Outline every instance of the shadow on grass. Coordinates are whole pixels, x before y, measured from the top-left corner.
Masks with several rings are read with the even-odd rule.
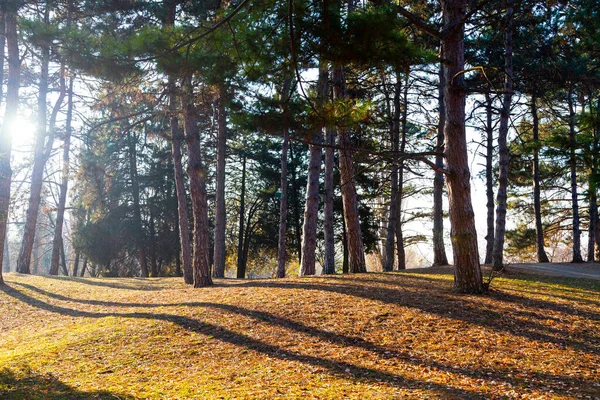
[[[438,392],[444,396],[457,396],[471,398],[484,397],[481,393],[445,385],[405,378],[401,375],[363,367],[350,363],[297,353],[229,329],[185,316],[161,313],[137,312],[125,313],[93,312],[73,309],[50,304],[12,288],[7,287],[2,290],[9,295],[32,306],[51,312],[69,316],[95,318],[109,317],[134,318],[167,321],[175,324],[186,330],[209,336],[222,341],[262,353],[278,359],[296,361],[328,370],[330,374],[375,382],[383,382],[388,385],[409,389],[426,389]],[[162,304],[163,307],[181,306],[218,309],[231,314],[236,314],[252,318],[270,325],[306,334],[332,344],[345,347],[353,347],[367,351],[380,359],[396,359],[409,364],[436,369],[450,373],[488,381],[506,382],[515,387],[524,387],[543,389],[546,384],[559,384],[563,389],[555,387],[555,392],[559,394],[572,395],[568,388],[579,387],[592,387],[593,382],[584,378],[539,372],[535,372],[535,384],[526,377],[512,376],[511,371],[503,368],[477,367],[456,367],[456,362],[425,359],[399,350],[378,345],[361,337],[351,337],[328,331],[274,314],[257,310],[248,309],[233,305],[205,302]],[[434,308],[429,304],[421,304],[420,308],[425,311],[437,313],[446,317],[463,319],[465,321],[480,324],[492,329],[507,330],[503,321],[496,321],[482,310],[487,317],[478,321],[478,314],[472,315],[477,309],[477,305],[468,304],[469,298],[467,304],[462,304],[471,318],[458,313],[449,317],[446,310],[457,308],[457,304],[448,304],[442,308]],[[519,331],[513,334],[555,342],[561,339],[536,332],[543,327],[535,324],[535,328],[530,332]],[[56,299],[89,304],[90,301],[81,301],[23,284],[18,284],[27,288]],[[270,286],[326,290],[320,285],[311,285],[307,288],[305,283],[283,283],[277,284],[268,282]],[[93,301],[93,304],[117,307],[152,307],[156,305]],[[350,284],[336,288],[331,285],[325,287],[332,291],[343,290],[345,294],[364,296],[364,292],[357,293]],[[398,304],[416,307],[416,293],[411,293],[408,297],[404,296]],[[387,297],[390,302],[399,300],[396,298],[389,298],[390,293],[386,292],[375,295]],[[579,348],[580,341],[569,344]],[[504,301],[516,301],[511,296]],[[374,290],[369,291],[373,297]]]
[[[128,313],[99,313],[72,309],[50,304],[38,299],[29,296],[9,286],[1,286],[0,290],[8,295],[29,305],[49,312],[76,317],[98,318],[109,317],[134,318],[171,322],[186,330],[204,335],[278,359],[288,361],[294,361],[323,368],[333,375],[341,376],[347,379],[353,379],[386,384],[393,387],[408,389],[423,389],[438,393],[444,398],[455,397],[474,399],[486,397],[482,394],[475,391],[458,388],[448,385],[409,379],[402,376],[370,368],[358,366],[348,362],[333,360],[310,355],[302,354],[265,342],[220,326],[184,316],[170,314],[138,312]],[[312,327],[301,325],[295,325],[289,321],[280,319],[285,327],[296,329],[318,337],[329,334]],[[356,339],[335,335],[329,338],[339,337],[338,342],[345,343],[353,343]],[[238,308],[238,313],[252,316],[252,311]],[[213,303],[195,303],[200,307],[210,307]],[[386,349],[381,351],[390,358],[395,356]],[[272,315],[264,318],[275,320],[280,317]]]
[[[105,391],[100,391],[88,392],[80,391],[62,382],[51,375],[42,375],[29,371],[20,371],[16,373],[8,369],[2,369],[0,372],[0,398],[4,400],[46,400],[79,399],[83,400],[92,399],[132,399],[134,398]]]
[[[165,289],[162,282],[159,280],[153,281],[154,278],[139,278],[135,277],[129,278],[102,278],[102,280],[95,278],[69,277],[65,276],[55,276],[45,275],[44,278],[48,279],[80,283],[93,286],[107,287],[117,289],[147,291],[156,290],[156,291]],[[129,285],[118,282],[105,282],[111,279],[126,279],[138,282],[141,284],[139,285]]]

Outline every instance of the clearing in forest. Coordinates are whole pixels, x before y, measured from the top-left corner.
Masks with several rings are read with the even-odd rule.
[[[493,280],[491,293],[480,297],[452,294],[452,275],[445,269],[418,272],[246,281],[218,280],[216,287],[195,290],[176,278],[142,279],[93,279],[6,275],[7,285],[0,292],[0,399],[132,398],[394,398],[408,395],[412,398],[598,398],[600,394],[600,281],[511,275]]]

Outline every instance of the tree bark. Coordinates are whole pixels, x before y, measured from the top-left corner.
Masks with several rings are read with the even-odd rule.
[[[193,245],[193,261],[194,283],[195,288],[212,285],[209,260],[208,217],[207,195],[205,182],[206,172],[201,159],[201,149],[196,117],[196,111],[194,106],[193,89],[190,81],[185,86],[185,101],[183,102],[185,139],[188,149],[188,173],[190,181],[190,193],[192,201],[192,208],[194,220]]]
[[[466,0],[446,0],[442,4],[443,8],[444,34],[442,42],[442,58],[444,62],[444,75],[448,78],[444,89],[445,123],[444,131],[446,147],[445,151],[448,171],[447,184],[450,210],[451,234],[455,267],[454,284],[454,291],[461,293],[481,293],[483,289],[482,277],[480,267],[474,216],[471,199],[470,176],[465,128],[465,84],[462,72],[464,68],[464,20],[466,13]]]
[[[506,14],[505,41],[505,52],[504,56],[505,66],[505,77],[503,102],[500,117],[500,123],[498,136],[499,170],[498,185],[496,207],[496,224],[494,236],[494,245],[492,255],[492,269],[498,271],[504,267],[503,256],[506,226],[507,198],[509,158],[510,158],[507,140],[512,101],[513,83],[513,42],[512,38],[513,4],[513,0],[506,0],[507,7]]]
[[[579,263],[584,262],[581,253],[581,240],[580,219],[578,202],[577,181],[577,169],[575,127],[575,113],[573,101],[573,89],[571,84],[568,93],[569,121],[569,134],[570,156],[569,162],[570,170],[571,195],[572,199],[572,227],[573,243],[572,241],[573,254],[572,263]]]
[[[308,167],[306,197],[304,215],[301,263],[300,276],[313,275],[315,274],[317,235],[318,212],[319,200],[319,181],[321,169],[322,157],[322,150],[321,146],[322,138],[322,131],[313,132],[312,138],[312,142],[309,146],[309,163]]]
[[[493,102],[491,96],[486,93],[486,125],[485,129],[486,133],[486,195],[487,201],[486,205],[487,209],[487,230],[485,240],[486,238],[486,250],[484,264],[492,264],[495,229],[495,205],[493,183],[493,164],[494,146],[493,141],[494,137],[493,132],[493,123],[492,119],[493,115]]]
[[[404,160],[402,159],[399,164],[398,171],[398,178],[397,211],[398,215],[396,223],[397,223],[396,232],[397,251],[398,257],[397,262],[398,266],[398,270],[402,270],[406,269],[406,258],[404,246],[402,223],[402,210],[404,181]],[[406,73],[402,104],[402,128],[400,140],[400,154],[404,154],[406,145],[407,137],[408,91],[408,86],[409,72],[407,69]],[[397,75],[397,81],[401,78],[399,72]],[[398,109],[400,109],[400,104],[398,104]]]
[[[281,165],[280,188],[281,193],[280,198],[280,218],[279,225],[278,248],[278,265],[276,275],[277,278],[284,278],[286,273],[286,244],[287,222],[287,157],[289,149],[289,131],[284,126],[283,133],[283,140],[281,154]]]
[[[443,173],[436,171],[434,175],[433,192],[433,266],[449,265],[444,242],[443,190],[444,180]],[[438,101],[438,113],[439,117],[436,140],[436,152],[441,154],[435,156],[435,163],[437,168],[444,169],[444,160],[442,154],[444,151],[444,125],[445,121],[444,94],[445,79],[443,65],[440,65],[439,76]]]
[[[324,183],[325,187],[324,198],[324,239],[325,255],[323,271],[324,274],[335,274],[336,270],[335,265],[335,249],[334,226],[334,167],[335,163],[334,156],[334,147],[325,147],[325,160]],[[335,137],[334,130],[330,128],[325,128],[325,141],[328,146],[333,146],[335,143]]]
[[[541,211],[541,192],[540,183],[539,160],[539,149],[540,145],[539,136],[539,121],[537,109],[537,100],[534,95],[531,100],[532,125],[534,147],[533,150],[533,185],[534,209],[536,232],[536,250],[538,262],[543,263],[547,263],[549,261],[544,248],[544,236]]]
[[[240,204],[239,217],[238,240],[237,278],[240,279],[244,279],[246,274],[246,266],[243,255],[244,233],[245,209],[246,181],[246,159],[245,148],[242,155],[242,180],[241,185]]]
[[[361,233],[356,189],[354,181],[354,171],[351,148],[351,141],[349,127],[342,125],[337,127],[339,146],[339,163],[341,184],[342,198],[344,209],[344,217],[346,225],[346,238],[349,255],[349,271],[352,273],[359,273],[366,272],[366,267],[364,249]],[[334,64],[332,74],[334,100],[340,100],[347,98],[346,89],[346,85],[343,66],[338,64]]]
[[[387,228],[385,252],[384,265],[383,270],[388,272],[393,270],[395,262],[395,248],[396,232],[399,218],[398,201],[398,175],[399,167],[397,162],[393,162],[391,170],[390,197],[390,202]],[[390,136],[392,152],[398,153],[400,145],[400,111],[399,107],[400,103],[400,98],[401,82],[397,79],[394,86],[393,113],[390,117]]]
[[[322,150],[323,132],[320,128],[318,131],[313,133],[311,143],[309,146],[309,163],[308,167],[306,197],[304,216],[301,263],[300,276],[314,275],[316,270],[315,266],[316,262],[317,230],[318,219],[319,197],[320,178],[322,159]],[[320,63],[317,85],[318,96],[317,103],[322,104],[326,101],[327,91],[328,70],[324,63]]]
[[[64,217],[68,188],[70,160],[70,148],[72,128],[73,102],[73,78],[70,78],[69,83],[67,105],[67,111],[65,133],[63,144],[63,161],[61,178],[59,199],[53,242],[50,270],[50,275],[56,275],[58,271],[59,255],[60,243],[62,240],[62,234],[64,221]],[[64,76],[60,79],[64,80]]]
[[[178,208],[178,224],[179,232],[181,261],[183,265],[183,270],[184,282],[188,284],[193,284],[194,279],[190,238],[187,198],[186,192],[181,150],[182,142],[182,136],[179,127],[179,122],[177,116],[177,98],[175,78],[171,74],[168,78],[169,105],[171,138],[171,153],[173,160],[174,173],[176,193]],[[165,15],[164,25],[168,28],[173,27],[176,15],[176,1],[171,0],[166,4],[167,8]]]
[[[215,202],[215,219],[214,258],[214,265],[213,276],[216,278],[224,278],[225,274],[225,260],[226,256],[225,237],[226,219],[225,196],[225,173],[226,137],[226,111],[225,107],[226,95],[226,91],[224,85],[219,86],[219,93],[217,122],[218,126],[217,139],[216,185]]]

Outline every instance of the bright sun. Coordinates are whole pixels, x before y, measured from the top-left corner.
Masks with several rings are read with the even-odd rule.
[[[12,123],[11,131],[13,139],[13,147],[17,148],[32,145],[34,140],[36,128],[35,123],[31,119],[27,117],[22,115],[18,115],[16,120]]]

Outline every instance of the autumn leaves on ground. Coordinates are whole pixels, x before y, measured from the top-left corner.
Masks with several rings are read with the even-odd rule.
[[[7,285],[0,292],[0,398],[16,399],[121,398],[392,398],[406,396],[413,398],[592,398],[600,396],[600,281],[517,276],[507,276],[493,280],[491,293],[482,297],[452,294],[452,276],[448,270],[417,272],[277,280],[236,281],[220,280],[214,288],[193,289],[174,278],[148,279],[93,279],[6,275]]]

